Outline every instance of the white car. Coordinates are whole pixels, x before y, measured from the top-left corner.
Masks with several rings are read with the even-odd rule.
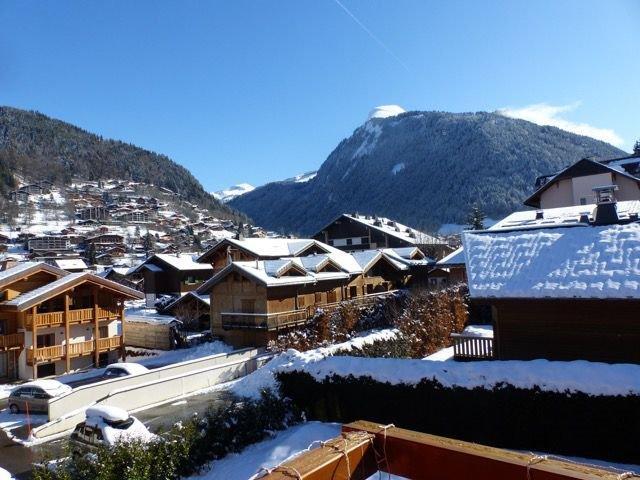
[[[138,375],[150,371],[142,365],[135,363],[123,363],[115,363],[108,365],[102,375],[102,379],[111,379],[120,377],[134,375]]]
[[[130,440],[138,440],[144,442],[152,441],[157,436],[148,430],[144,424],[121,408],[109,406],[98,406],[87,408],[85,415],[87,420],[77,425],[69,440],[73,455],[81,455],[92,451],[101,446],[112,447],[119,441]]]
[[[0,480],[13,480],[14,478],[11,473],[4,469],[0,467]]]

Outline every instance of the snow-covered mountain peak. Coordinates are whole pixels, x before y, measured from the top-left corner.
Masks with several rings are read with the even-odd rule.
[[[396,116],[407,111],[401,107],[397,105],[381,105],[371,110],[368,116],[367,120],[370,120],[374,118],[386,118]]]
[[[230,201],[239,196],[254,190],[256,188],[250,184],[246,183],[240,183],[229,188],[211,193],[213,196],[215,198],[223,203],[226,203]]]

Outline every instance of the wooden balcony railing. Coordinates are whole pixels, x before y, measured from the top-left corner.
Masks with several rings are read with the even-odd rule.
[[[106,351],[116,349],[122,346],[122,336],[114,336],[112,337],[102,338],[97,340],[98,351]]]
[[[66,346],[65,353],[72,357],[79,356],[92,353],[95,348],[95,344],[94,340],[86,340],[88,341],[70,343]]]
[[[33,364],[34,360],[39,363],[49,361],[56,360],[64,357],[64,345],[54,345],[56,346],[44,347],[35,349],[35,355],[33,347],[27,350],[27,361],[29,364]]]
[[[334,311],[345,305],[351,305],[360,307],[364,307],[376,304],[380,298],[384,298],[395,294],[398,290],[390,290],[390,291],[368,294],[362,296],[354,297],[340,301],[324,304],[315,304],[315,310],[320,309],[327,313]]]
[[[40,363],[58,360],[63,358],[67,355],[71,357],[93,354],[96,348],[96,344],[99,351],[107,351],[116,349],[122,346],[122,336],[114,336],[95,340],[93,339],[80,342],[74,342],[67,345],[57,345],[48,347],[36,348],[35,353],[33,348],[27,349],[27,363],[33,366],[35,356],[35,362]]]
[[[22,348],[24,345],[24,333],[14,333],[12,334],[0,335],[0,349],[6,349],[4,350],[15,348]]]
[[[64,311],[55,311],[57,312],[38,313],[35,315],[36,327],[49,327],[64,324]],[[91,308],[75,309],[69,310],[68,315],[68,319],[69,323],[80,323],[94,321],[94,309],[90,307]],[[119,317],[120,311],[115,307],[98,307],[98,319],[110,319]],[[27,328],[32,328],[34,315],[30,314],[26,314],[26,320]]]
[[[226,312],[221,314],[223,328],[237,328],[275,330],[286,328],[306,323],[309,317],[309,312],[305,309],[269,314],[246,313],[236,312]]]
[[[455,333],[450,336],[452,340],[455,360],[490,360],[494,358],[493,343],[493,338],[481,337]]]

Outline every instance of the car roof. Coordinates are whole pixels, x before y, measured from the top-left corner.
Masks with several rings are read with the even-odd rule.
[[[109,421],[123,421],[129,419],[129,414],[126,410],[112,406],[104,406],[99,406],[88,407],[85,413],[87,422],[92,423],[99,423],[95,420],[100,420],[105,419]]]
[[[71,387],[60,382],[56,380],[50,379],[48,380],[37,380],[29,382],[19,385],[11,391],[14,391],[26,387],[31,388],[35,387],[41,389],[48,393],[53,395],[57,395],[71,391]]]
[[[125,370],[129,375],[143,373],[148,371],[148,369],[142,365],[135,363],[131,363],[117,362],[107,366],[107,369],[111,369],[118,368]]]

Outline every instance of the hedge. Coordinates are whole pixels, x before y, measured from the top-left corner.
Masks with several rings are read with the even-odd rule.
[[[278,373],[281,395],[291,399],[310,419],[344,423],[362,419],[452,438],[504,448],[603,459],[611,461],[636,464],[640,464],[640,444],[636,441],[640,429],[640,396],[591,396],[581,393],[562,393],[542,391],[538,389],[522,389],[506,385],[489,390],[483,388],[467,389],[459,387],[446,388],[434,380],[426,380],[417,385],[393,385],[376,381],[367,377],[330,377],[321,382],[304,372]]]

